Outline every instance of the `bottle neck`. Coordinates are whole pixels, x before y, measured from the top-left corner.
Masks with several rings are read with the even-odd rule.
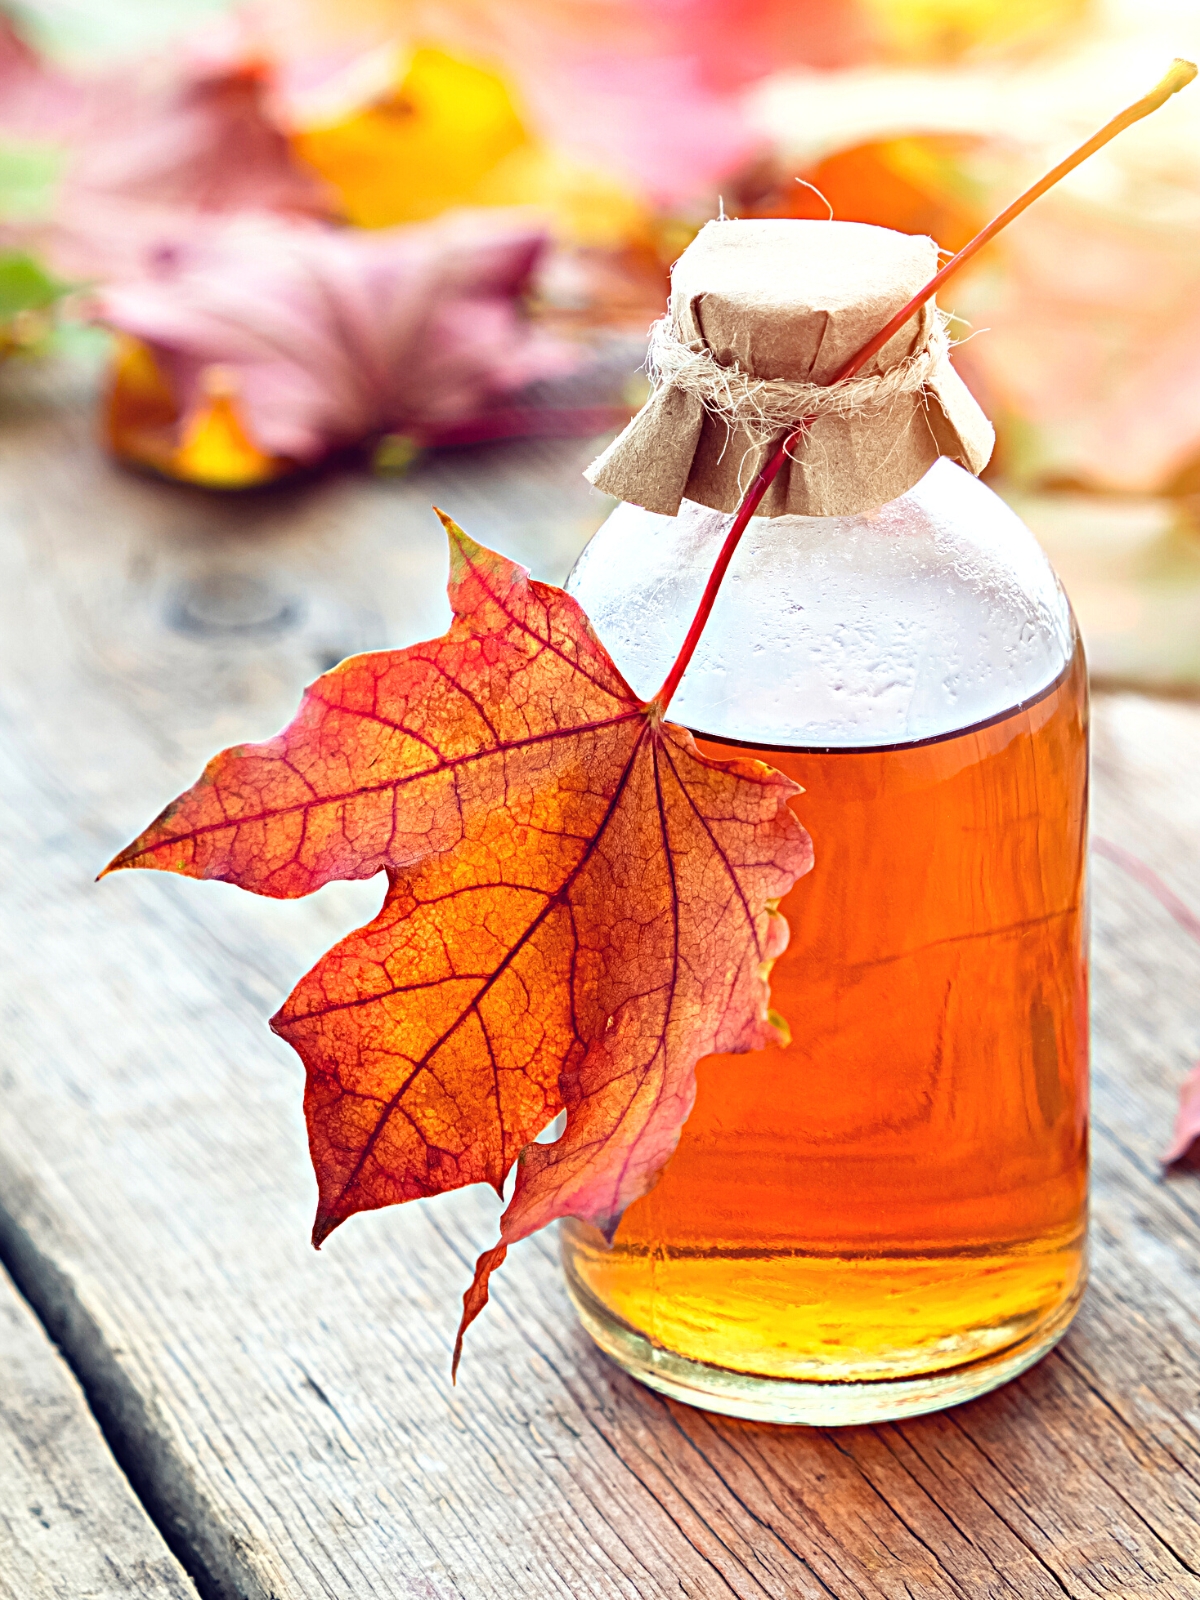
[[[1070,609],[1049,563],[1030,532],[997,496],[964,471],[942,460],[907,494],[874,512],[853,517],[754,519],[739,547],[699,645],[670,709],[671,718],[721,741],[816,750],[882,748],[947,736],[999,716],[1045,691],[1060,677],[1075,647]],[[660,517],[628,504],[618,507],[583,554],[568,584],[635,690],[646,697],[656,692],[679,648],[732,517],[686,502],[677,517]]]

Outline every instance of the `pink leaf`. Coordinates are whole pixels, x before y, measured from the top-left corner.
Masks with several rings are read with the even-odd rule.
[[[158,273],[111,287],[98,297],[99,319],[149,344],[184,411],[196,400],[205,369],[217,364],[236,373],[243,415],[258,446],[274,455],[311,463],[328,451],[386,431],[462,423],[504,394],[569,368],[575,357],[565,346],[529,327],[518,302],[546,242],[542,231],[520,216],[491,212],[456,214],[432,223],[365,232],[262,216],[237,218],[188,239],[161,259]]]
[[[1196,1065],[1185,1079],[1180,1091],[1180,1102],[1171,1143],[1161,1158],[1165,1166],[1200,1166],[1200,1151],[1195,1147],[1200,1135],[1200,1064]]]

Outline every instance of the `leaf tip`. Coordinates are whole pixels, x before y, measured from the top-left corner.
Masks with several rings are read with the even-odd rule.
[[[452,609],[459,618],[474,618],[479,602],[478,592],[467,595],[466,590],[472,579],[484,579],[485,590],[498,586],[505,590],[525,588],[530,576],[528,569],[500,555],[474,539],[446,513],[434,504],[433,509],[440,520],[448,538],[450,549],[449,591]]]
[[[96,876],[95,881],[98,882],[114,872],[128,868],[133,864],[137,842],[136,840],[117,853],[102,869]]]
[[[345,1219],[324,1211],[318,1210],[312,1229],[311,1240],[313,1248],[319,1251],[330,1235]]]
[[[431,507],[441,522],[450,544],[451,566],[451,585],[461,579],[465,570],[484,554],[483,548],[449,515],[435,505]]]
[[[481,548],[454,519],[434,504],[432,509],[440,521],[451,545],[452,558],[454,562],[467,560]]]
[[[474,1276],[463,1297],[463,1308],[457,1333],[452,1361],[451,1375],[452,1383],[456,1383],[457,1373],[461,1358],[465,1333],[487,1304],[489,1296],[489,1280],[492,1272],[502,1264],[506,1257],[508,1246],[503,1241],[481,1255],[477,1261]]]

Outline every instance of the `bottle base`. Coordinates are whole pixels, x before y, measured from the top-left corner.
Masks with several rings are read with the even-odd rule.
[[[701,1409],[752,1421],[825,1427],[859,1425],[899,1420],[955,1406],[993,1390],[1033,1366],[1062,1338],[1078,1310],[1087,1280],[1082,1276],[1069,1299],[1012,1346],[973,1361],[929,1373],[876,1381],[816,1381],[759,1376],[693,1360],[656,1346],[644,1335],[612,1314],[568,1272],[567,1287],[583,1326],[598,1347],[630,1375],[658,1392]]]

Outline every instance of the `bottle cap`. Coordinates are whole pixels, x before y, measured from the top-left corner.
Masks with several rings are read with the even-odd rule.
[[[987,463],[995,440],[990,424],[950,362],[944,317],[930,300],[854,378],[832,385],[830,379],[937,271],[935,241],[864,224],[799,220],[708,222],[674,266],[668,313],[653,329],[648,367],[656,385],[648,401],[585,475],[597,488],[652,511],[674,516],[683,498],[731,513],[775,445],[806,417],[813,417],[758,509],[760,515],[842,516],[871,509],[904,494],[942,454],[978,474]]]

